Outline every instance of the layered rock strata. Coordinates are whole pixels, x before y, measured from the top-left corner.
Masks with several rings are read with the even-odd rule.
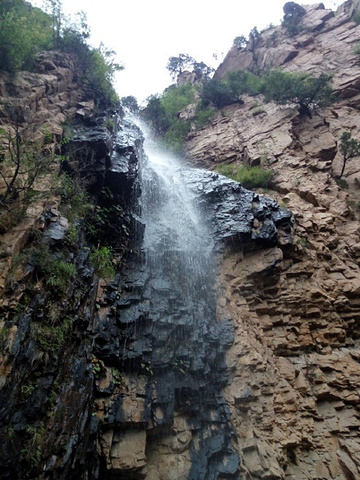
[[[227,107],[210,125],[192,133],[188,143],[188,151],[198,164],[213,168],[220,162],[255,165],[260,164],[274,171],[272,191],[265,192],[294,213],[294,246],[287,249],[272,247],[259,252],[228,251],[221,265],[219,280],[222,291],[218,304],[220,318],[232,318],[235,326],[235,341],[227,356],[229,382],[224,395],[231,408],[246,478],[310,479],[358,479],[360,474],[359,415],[360,370],[359,321],[360,266],[359,261],[358,158],[350,160],[345,172],[345,188],[340,188],[334,179],[341,171],[342,159],[338,146],[342,131],[350,131],[358,140],[359,122],[358,106],[360,73],[355,48],[360,39],[359,27],[348,17],[354,8],[348,1],[336,16],[319,5],[305,7],[307,11],[301,22],[304,32],[290,39],[284,28],[276,27],[263,32],[253,50],[232,48],[216,75],[223,79],[227,71],[252,68],[260,72],[268,68],[280,67],[288,71],[324,72],[332,74],[337,100],[330,108],[314,112],[312,119],[300,117],[295,109],[264,102],[261,96],[244,98],[244,105]]]

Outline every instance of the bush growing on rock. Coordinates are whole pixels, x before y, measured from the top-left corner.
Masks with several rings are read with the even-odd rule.
[[[205,108],[211,104],[218,108],[222,108],[226,106],[230,105],[238,101],[238,96],[231,90],[226,82],[216,79],[212,79],[204,83],[202,90],[202,103]]]
[[[195,89],[190,83],[181,85],[172,85],[163,92],[162,96],[154,95],[148,98],[148,103],[141,113],[143,117],[147,122],[156,136],[162,138],[167,146],[178,152],[182,150],[185,138],[190,129],[190,123],[186,121],[180,121],[178,117],[178,113],[187,106],[195,102]]]
[[[268,188],[270,184],[273,174],[272,170],[266,169],[260,166],[249,167],[230,164],[225,165],[220,165],[215,169],[219,174],[224,175],[240,183],[244,187],[249,189],[260,188]]]
[[[1,0],[0,5],[0,69],[12,72],[22,69],[30,69],[33,65],[35,57],[39,50],[51,48],[52,36],[51,20],[49,16],[37,8],[33,8],[29,3],[22,0]]]
[[[300,5],[294,2],[287,2],[283,7],[284,15],[283,19],[282,24],[287,30],[290,36],[294,36],[300,32],[300,28],[299,23],[302,17],[306,14],[306,10]]]
[[[311,116],[311,110],[317,107],[323,107],[329,105],[332,101],[331,75],[321,74],[318,78],[309,73],[300,73],[286,72],[279,70],[273,70],[263,77],[260,91],[264,94],[267,101],[273,101],[278,104],[292,104],[298,106],[300,115],[306,115]]]
[[[80,14],[77,22],[70,24],[61,11],[61,0],[48,0],[49,7],[49,14],[23,0],[0,0],[0,69],[14,73],[20,70],[31,70],[35,64],[36,56],[42,50],[58,49],[71,53],[76,62],[76,68],[79,81],[93,90],[95,99],[102,108],[107,108],[119,100],[112,85],[114,73],[124,68],[114,61],[114,52],[105,48],[102,44],[97,48],[90,47],[87,42],[90,36],[85,16]]]
[[[340,141],[339,150],[343,157],[343,162],[342,169],[340,175],[336,178],[340,179],[343,176],[347,162],[351,158],[355,157],[360,156],[360,143],[358,140],[351,138],[351,132],[343,132],[341,136]]]

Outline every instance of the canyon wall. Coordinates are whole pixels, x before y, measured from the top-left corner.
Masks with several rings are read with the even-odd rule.
[[[188,317],[197,317],[188,305],[175,312],[169,310],[177,295],[165,296],[158,315],[148,307],[154,295],[165,295],[173,277],[169,268],[167,281],[147,278],[140,247],[144,227],[139,218],[138,163],[143,155],[140,131],[112,113],[95,115],[92,95],[79,87],[71,59],[55,53],[41,56],[36,73],[21,73],[16,79],[0,75],[1,106],[26,104],[38,128],[34,138],[55,153],[70,119],[75,132],[68,146],[84,154],[92,175],[89,191],[98,202],[100,190],[103,211],[113,209],[115,225],[102,224],[103,234],[112,237],[117,275],[110,281],[95,275],[81,219],[69,240],[69,223],[61,209],[59,193],[45,179],[41,186],[47,194],[28,208],[22,221],[2,234],[0,248],[0,404],[1,466],[0,479],[73,479],[222,480],[226,479],[333,480],[356,480],[360,477],[359,436],[360,356],[358,323],[360,318],[360,245],[358,157],[347,161],[343,184],[336,181],[343,162],[338,147],[343,130],[359,138],[360,56],[356,52],[360,38],[360,27],[350,19],[358,2],[347,1],[335,15],[320,4],[307,7],[298,35],[290,37],[281,25],[262,32],[253,45],[241,49],[233,47],[215,74],[221,80],[229,70],[249,69],[260,73],[270,68],[332,74],[336,101],[328,108],[315,110],[310,117],[299,116],[297,109],[268,103],[260,96],[243,98],[244,103],[226,107],[204,128],[191,130],[186,146],[190,163],[213,170],[219,163],[261,165],[274,171],[270,190],[252,193],[214,173],[201,173],[196,183],[190,173],[188,182],[211,211],[218,255],[216,319],[207,324],[197,318],[198,330],[190,330]],[[42,253],[50,252],[49,259],[61,257],[76,268],[64,287],[53,288],[46,275],[36,275],[35,255],[39,255],[39,236],[44,240]],[[54,169],[58,172],[68,151],[65,147],[55,158]],[[2,129],[13,130],[2,107],[0,119]],[[36,245],[38,249],[21,262],[18,255]],[[170,316],[181,324],[170,325]]]
[[[262,96],[244,97],[244,104],[226,107],[209,125],[191,133],[187,144],[189,156],[198,164],[213,168],[221,162],[263,166],[274,171],[271,189],[263,193],[293,211],[293,245],[246,253],[229,249],[220,265],[219,286],[221,293],[218,308],[220,318],[231,318],[235,326],[235,341],[228,353],[229,385],[224,389],[238,436],[238,446],[247,478],[312,479],[358,479],[360,474],[359,411],[360,377],[359,320],[360,266],[359,179],[359,158],[348,160],[342,188],[335,181],[341,170],[342,160],[338,147],[342,131],[348,131],[359,140],[360,63],[356,48],[360,39],[360,27],[350,19],[355,4],[346,2],[336,15],[319,5],[307,6],[298,36],[290,37],[283,27],[272,27],[260,34],[255,46],[244,48],[233,47],[215,74],[217,78],[225,78],[227,72],[241,69],[259,72],[278,67],[290,72],[332,73],[336,100],[329,108],[316,110],[311,117],[300,117],[296,109],[264,102]]]

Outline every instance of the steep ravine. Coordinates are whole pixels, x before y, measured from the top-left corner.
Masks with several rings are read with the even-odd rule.
[[[11,86],[4,77],[5,92],[4,103],[19,105],[38,127],[39,141],[55,152],[53,170],[74,176],[75,181],[83,181],[93,201],[93,226],[80,216],[70,227],[58,193],[47,175],[38,180],[43,194],[28,207],[21,222],[4,232],[2,246],[3,274],[1,304],[1,387],[0,391],[1,479],[133,478],[166,479],[170,474],[173,478],[204,479],[237,478],[242,469],[229,409],[221,391],[227,382],[225,355],[233,340],[233,327],[229,318],[216,316],[216,295],[211,264],[201,273],[202,268],[208,263],[206,251],[215,243],[219,252],[225,244],[243,245],[246,250],[260,249],[267,245],[277,245],[280,230],[288,237],[291,213],[271,200],[261,198],[232,181],[205,170],[182,169],[178,181],[183,183],[195,203],[202,207],[202,214],[210,230],[196,233],[197,221],[188,230],[196,229],[191,245],[186,235],[176,248],[170,243],[170,225],[166,221],[167,204],[173,202],[159,175],[149,179],[150,193],[146,196],[143,174],[139,173],[145,160],[142,133],[137,126],[110,111],[110,117],[94,113],[87,94],[74,84],[71,61],[57,74],[57,63],[60,68],[64,60],[55,53],[41,59],[54,72],[51,76],[41,73],[21,74]],[[98,242],[106,237],[117,257],[117,274],[111,281],[97,278],[91,263],[91,250],[95,228]],[[143,246],[144,233],[153,230],[160,249],[153,259]],[[58,153],[63,119],[72,120],[72,134]],[[187,218],[182,198],[178,197],[175,226],[182,214],[184,225],[191,221],[191,207]],[[45,117],[52,142],[42,140],[40,127]],[[9,129],[4,109],[1,124]],[[154,211],[154,217],[142,217],[144,211]],[[71,98],[74,87],[77,91],[76,99]],[[63,108],[67,115],[58,115]]]
[[[194,195],[216,245],[217,281],[207,290],[218,294],[207,298],[206,321],[199,315],[200,306],[187,305],[178,291],[171,264],[165,266],[166,279],[150,277],[142,242],[146,225],[141,217],[142,199],[140,164],[145,160],[140,129],[118,116],[94,115],[92,98],[75,84],[72,61],[55,53],[40,59],[38,73],[22,73],[16,80],[0,75],[1,94],[7,102],[26,98],[40,124],[47,120],[53,147],[63,136],[63,121],[76,118],[75,136],[65,147],[81,152],[77,161],[89,161],[92,173],[89,190],[103,208],[122,213],[102,228],[116,251],[117,275],[110,281],[96,277],[89,258],[89,243],[79,222],[76,241],[66,235],[68,225],[57,196],[49,196],[29,209],[23,222],[1,236],[0,351],[0,478],[15,479],[246,480],[256,479],[307,480],[357,480],[360,476],[359,438],[360,370],[359,326],[360,312],[360,231],[358,199],[357,158],[349,162],[345,176],[350,188],[339,188],[334,178],[342,163],[337,147],[342,131],[348,129],[358,139],[360,67],[354,48],[360,40],[359,27],[349,19],[353,3],[348,1],[336,16],[319,5],[308,8],[301,35],[289,38],[280,26],[263,33],[254,51],[232,49],[215,75],[222,77],[227,71],[251,67],[261,71],[270,66],[294,70],[332,73],[338,100],[328,109],[315,111],[311,119],[299,117],[297,110],[264,102],[261,97],[244,98],[244,104],[227,107],[207,127],[192,131],[187,144],[190,162],[211,169],[219,162],[262,163],[275,171],[270,191],[252,193],[208,170],[184,168],[180,176]],[[35,270],[35,256],[20,266],[16,254],[40,244],[44,251],[75,266],[76,273],[61,289],[50,288],[47,277]],[[179,262],[178,252],[165,254],[173,262]],[[6,128],[6,116],[1,114],[1,126]]]
[[[239,439],[239,449],[247,473],[246,478],[325,479],[356,479],[360,477],[359,409],[360,391],[359,305],[360,284],[358,158],[351,160],[347,166],[345,176],[349,188],[340,188],[333,177],[340,172],[342,159],[337,147],[342,132],[348,130],[359,139],[359,63],[355,48],[360,39],[360,29],[349,17],[353,2],[346,2],[336,16],[319,5],[309,7],[302,21],[303,33],[291,39],[280,26],[263,32],[254,51],[232,49],[216,73],[221,79],[227,71],[250,68],[262,71],[269,67],[281,67],[288,71],[331,72],[338,99],[329,109],[315,111],[311,119],[300,117],[295,109],[264,103],[261,97],[246,97],[243,105],[227,107],[211,124],[192,134],[188,142],[188,153],[199,164],[214,168],[217,163],[229,161],[237,163],[263,164],[274,171],[273,187],[266,194],[289,208],[294,214],[294,245],[284,251],[276,247],[253,253],[229,251],[221,265],[220,284],[223,289],[218,308],[222,315],[232,318],[235,326],[235,340],[227,355],[230,379],[225,391]]]

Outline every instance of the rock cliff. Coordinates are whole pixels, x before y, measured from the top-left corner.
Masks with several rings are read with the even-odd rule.
[[[1,479],[75,479],[218,480],[230,479],[329,480],[356,480],[360,477],[359,436],[360,356],[359,335],[360,303],[360,236],[357,157],[348,161],[345,174],[348,189],[334,181],[341,169],[342,158],[337,146],[344,129],[359,139],[360,71],[359,53],[355,53],[360,37],[360,27],[350,19],[359,3],[347,1],[335,15],[320,4],[307,7],[297,35],[290,37],[282,26],[267,29],[247,49],[232,48],[215,75],[222,79],[229,70],[248,69],[260,73],[270,68],[332,74],[336,100],[331,107],[313,112],[312,118],[300,116],[295,109],[264,102],[263,97],[244,97],[244,104],[228,106],[204,128],[190,132],[187,145],[190,162],[209,170],[185,168],[181,176],[203,210],[216,246],[218,274],[216,284],[206,283],[209,295],[216,286],[217,304],[213,295],[205,296],[206,305],[188,305],[176,273],[184,276],[176,252],[163,250],[172,262],[164,270],[165,276],[152,278],[140,247],[145,228],[139,216],[141,209],[138,169],[143,157],[143,137],[138,128],[119,117],[95,114],[91,95],[77,85],[72,59],[55,53],[40,57],[37,73],[23,73],[14,79],[0,74],[1,128],[11,131],[15,126],[8,123],[6,106],[26,104],[38,128],[33,139],[59,155],[53,166],[74,174],[79,166],[89,174],[88,193],[106,217],[93,215],[117,256],[117,274],[110,282],[96,275],[90,258],[88,240],[81,217],[72,233],[59,203],[59,193],[45,180],[41,187],[48,193],[26,210],[24,219],[1,236],[0,268],[0,436]],[[222,162],[265,166],[275,171],[270,190],[252,192],[210,170]],[[59,260],[71,266],[65,284],[56,284],[39,257],[54,265]],[[56,152],[70,118],[74,131],[72,139]],[[160,203],[168,198],[155,181]],[[74,163],[66,159],[76,151]]]
[[[350,19],[356,3],[346,2],[335,15],[320,4],[306,7],[298,35],[290,37],[282,26],[273,27],[261,33],[254,45],[241,49],[233,47],[216,73],[217,78],[224,78],[227,72],[248,69],[260,73],[270,68],[280,67],[286,71],[332,73],[337,100],[331,107],[316,111],[312,118],[300,117],[295,109],[264,102],[261,96],[244,98],[244,104],[226,107],[210,124],[192,133],[187,144],[189,154],[198,164],[213,168],[220,162],[266,166],[274,171],[272,186],[266,193],[294,213],[294,245],[290,248],[274,247],[258,252],[229,251],[221,262],[219,283],[222,290],[218,307],[220,317],[232,318],[235,326],[235,340],[228,353],[229,382],[225,389],[225,397],[231,408],[246,478],[310,479],[356,479],[360,477],[359,410],[359,291],[359,213],[358,196],[359,158],[354,158],[347,166],[345,188],[340,188],[335,180],[341,169],[342,158],[338,148],[341,133],[346,130],[359,139],[360,67],[356,48],[360,39],[360,27]]]

